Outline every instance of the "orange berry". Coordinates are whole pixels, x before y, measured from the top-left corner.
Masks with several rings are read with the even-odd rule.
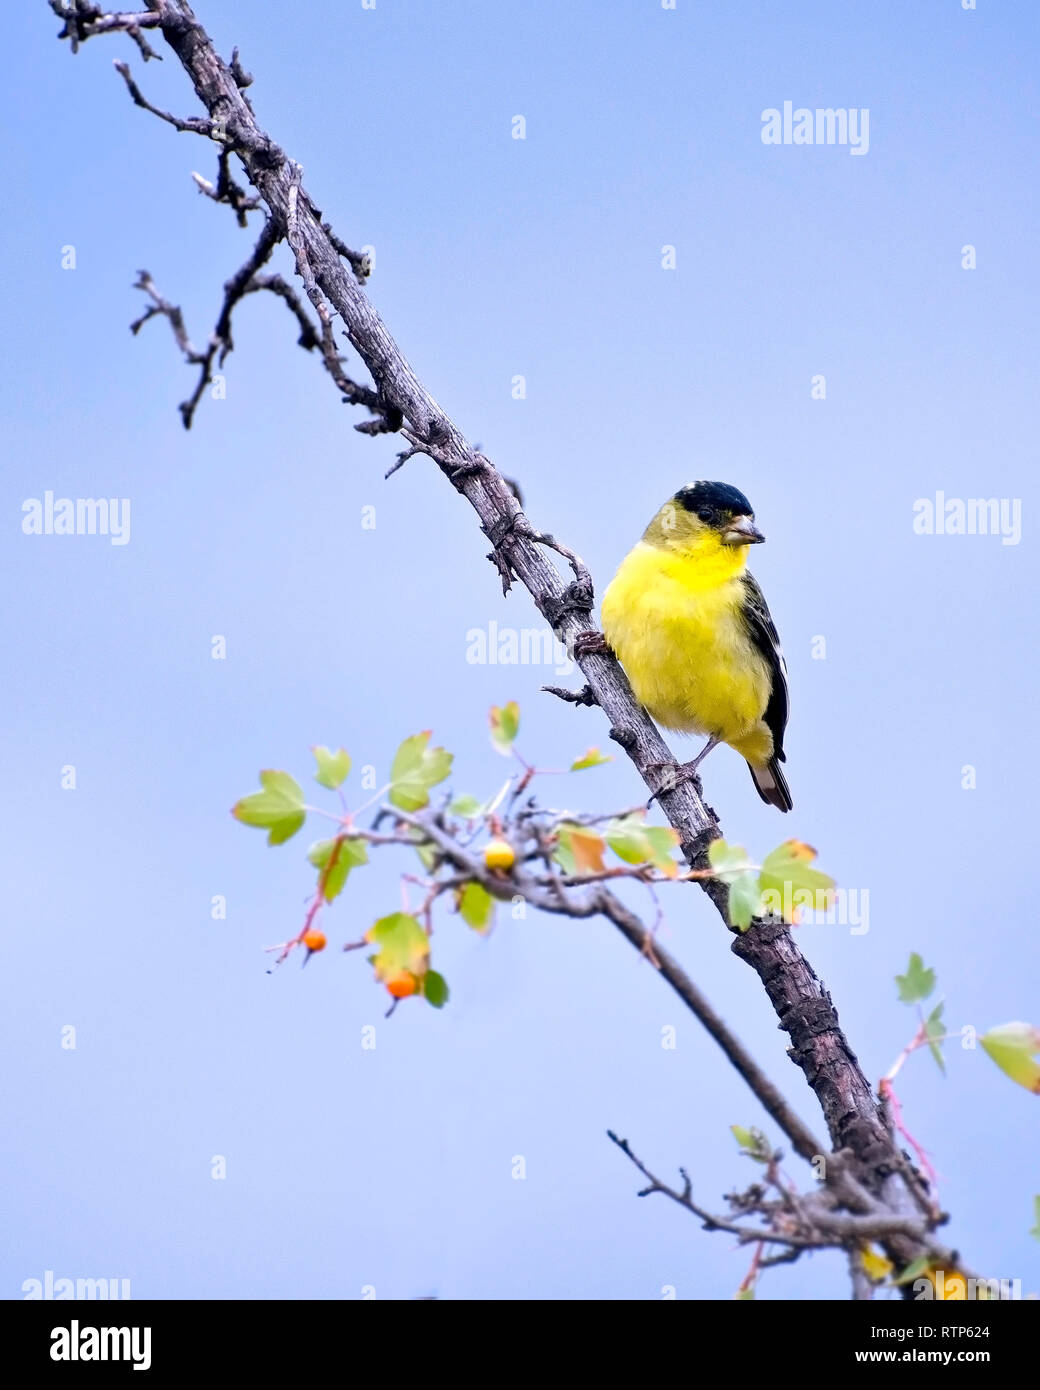
[[[398,999],[404,998],[415,994],[418,989],[418,983],[414,975],[407,971],[403,971],[386,981],[386,988],[391,995]]]
[[[508,871],[514,865],[516,856],[512,845],[503,838],[499,837],[489,841],[484,850],[484,860],[487,867],[493,870],[503,870]]]
[[[327,943],[326,936],[321,931],[315,930],[310,930],[302,938],[303,943],[311,952],[323,950]]]

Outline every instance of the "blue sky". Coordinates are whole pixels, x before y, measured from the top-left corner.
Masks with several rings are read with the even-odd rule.
[[[42,1274],[130,1278],[135,1297],[281,1297],[636,1298],[732,1296],[748,1257],[659,1199],[635,1200],[638,1178],[604,1136],[613,1127],[664,1175],[685,1164],[705,1205],[747,1179],[727,1125],[770,1124],[693,1020],[609,925],[528,918],[481,940],[452,918],[437,931],[438,962],[454,994],[440,1014],[413,1001],[390,1020],[360,952],[268,971],[263,948],[298,928],[310,880],[301,839],[275,851],[227,815],[264,766],[309,774],[311,743],[339,744],[382,773],[402,737],[427,727],[455,753],[457,789],[490,792],[507,770],[485,738],[488,705],[518,699],[525,756],[553,768],[606,737],[602,717],[538,694],[551,668],[468,664],[467,632],[538,623],[522,590],[502,599],[473,515],[424,459],[382,482],[397,444],[364,438],[273,299],[240,308],[224,400],[204,400],[189,434],[175,410],[194,384],[161,320],[130,336],[142,265],[203,341],[254,234],[193,190],[190,172],[214,173],[211,147],[134,109],[110,64],[125,58],[153,101],[187,115],[197,109],[173,56],[145,70],[128,39],[94,40],[72,59],[43,0],[9,16],[9,48],[21,56],[0,93],[12,210],[0,225],[5,313],[3,547],[6,758],[5,1104],[3,1297]],[[1033,899],[1037,400],[1035,111],[1040,14],[1031,3],[816,4],[477,4],[308,0],[290,25],[280,4],[200,0],[196,9],[224,54],[239,44],[260,122],[304,167],[308,188],[348,243],[376,247],[371,296],[419,373],[462,429],[523,485],[530,518],[580,550],[601,587],[662,500],[690,478],[720,477],[748,493],[769,543],[753,554],[791,665],[790,817],[760,804],[739,758],[722,749],[706,764],[706,789],[729,837],[763,853],[791,833],[811,841],[841,885],[869,893],[869,932],[800,927],[868,1076],[881,1077],[916,1026],[892,981],[915,949],[936,969],[952,1025],[1040,1019]],[[1027,1234],[1039,1181],[1033,1100],[975,1051],[952,1048],[946,1080],[919,1054],[899,1079],[907,1120],[938,1168],[951,1241],[983,1272],[1040,1287],[1040,1248]],[[815,1126],[819,1120],[762,993],[701,895],[678,889],[666,898],[665,940]],[[131,499],[131,540],[22,534],[23,502],[54,495]],[[870,110],[870,149],[763,145],[762,112],[784,104]],[[945,496],[1020,499],[1022,537],[915,535],[914,501]],[[398,905],[397,863],[376,859],[323,918],[335,945]],[[636,774],[618,761],[543,789],[552,803],[605,811],[638,799]],[[841,1260],[820,1255],[770,1275],[760,1297],[845,1297]]]

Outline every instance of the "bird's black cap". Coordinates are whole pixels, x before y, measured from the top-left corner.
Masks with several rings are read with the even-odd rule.
[[[714,515],[753,516],[753,508],[744,494],[731,485],[715,481],[698,481],[678,490],[673,499],[688,511],[695,512],[709,509]]]

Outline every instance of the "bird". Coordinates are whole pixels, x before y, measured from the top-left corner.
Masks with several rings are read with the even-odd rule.
[[[701,480],[682,487],[658,511],[637,543],[624,559],[601,601],[602,638],[624,667],[637,700],[666,730],[707,735],[708,743],[694,759],[671,772],[669,787],[695,776],[702,760],[722,742],[744,756],[761,799],[786,813],[794,804],[780,764],[786,761],[783,744],[789,706],[786,664],[776,629],[760,587],[746,568],[748,547],[765,541],[747,497],[732,484]]]

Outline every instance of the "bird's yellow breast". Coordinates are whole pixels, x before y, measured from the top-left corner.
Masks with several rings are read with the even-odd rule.
[[[603,597],[602,614],[604,635],[625,668],[638,701],[666,728],[715,736],[732,745],[755,734],[769,699],[771,684],[767,663],[752,641],[742,620],[744,553],[734,550],[688,557],[641,542],[626,557]]]

